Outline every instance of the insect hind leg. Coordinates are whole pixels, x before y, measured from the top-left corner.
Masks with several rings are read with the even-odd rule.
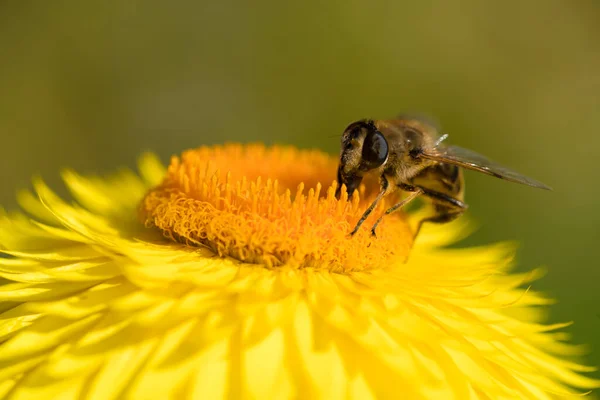
[[[428,222],[441,224],[453,221],[459,217],[468,209],[468,205],[457,199],[442,193],[422,188],[424,194],[434,202],[435,211],[435,215],[421,219],[418,224],[414,234],[413,238],[416,239],[424,223]]]

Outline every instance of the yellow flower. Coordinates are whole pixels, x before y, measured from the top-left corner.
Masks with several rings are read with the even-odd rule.
[[[167,170],[150,154],[140,158],[141,177],[127,170],[109,178],[84,177],[68,170],[63,177],[77,203],[64,202],[37,178],[34,182],[36,196],[28,192],[19,193],[19,202],[28,215],[0,213],[0,306],[0,398],[17,399],[215,399],[227,397],[234,399],[363,399],[374,398],[539,399],[552,398],[598,387],[599,382],[580,374],[592,370],[567,359],[583,352],[581,348],[565,343],[565,334],[556,331],[567,324],[543,325],[545,306],[552,301],[522,286],[540,276],[539,269],[525,274],[510,273],[514,248],[509,244],[460,249],[443,248],[466,234],[464,219],[451,224],[427,227],[413,244],[410,216],[400,213],[385,218],[375,239],[365,227],[354,237],[347,236],[377,188],[369,183],[350,199],[334,199],[334,175],[337,160],[322,153],[282,147],[228,145],[191,150],[173,158]],[[367,223],[381,215],[383,204]]]

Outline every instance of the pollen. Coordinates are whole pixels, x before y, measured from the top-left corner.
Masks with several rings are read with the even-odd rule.
[[[276,146],[228,144],[223,146],[203,147],[186,151],[180,156],[173,156],[163,181],[145,195],[140,207],[141,218],[147,227],[158,228],[168,238],[191,246],[208,247],[222,257],[231,257],[245,262],[259,264],[270,268],[284,265],[300,268],[325,269],[336,272],[348,272],[381,268],[406,259],[412,246],[412,233],[406,215],[400,211],[386,216],[378,227],[376,238],[369,229],[388,207],[399,199],[394,196],[386,196],[355,236],[350,233],[379,190],[376,179],[367,179],[349,199],[344,189],[339,199],[334,195],[338,184],[335,180],[337,158],[316,150],[300,150],[292,147]]]

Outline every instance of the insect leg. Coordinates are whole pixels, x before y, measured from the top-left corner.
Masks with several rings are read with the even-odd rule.
[[[352,236],[357,232],[360,227],[372,212],[380,201],[383,198],[387,191],[389,186],[389,183],[387,179],[384,175],[381,175],[381,189],[379,193],[375,199],[372,203],[363,214],[353,230],[350,234]]]
[[[420,188],[416,188],[410,195],[393,206],[387,209],[383,215],[376,221],[371,230],[371,234],[376,237],[376,229],[378,225],[382,220],[384,216],[388,215],[396,211],[412,201],[425,192]]]
[[[413,237],[416,238],[425,222],[440,223],[444,223],[452,221],[462,215],[467,210],[468,205],[461,201],[446,194],[423,188],[421,188],[426,196],[430,197],[434,202],[436,215],[422,219],[417,226]]]

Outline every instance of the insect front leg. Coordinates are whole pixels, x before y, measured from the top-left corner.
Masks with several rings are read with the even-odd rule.
[[[381,180],[381,189],[377,196],[370,206],[365,211],[353,230],[350,234],[352,236],[357,232],[360,227],[376,207],[381,200],[386,194],[389,187],[389,183],[386,177],[382,174],[380,178]]]
[[[445,223],[450,222],[459,217],[467,210],[468,206],[467,204],[446,194],[428,189],[421,188],[426,196],[433,200],[435,208],[435,215],[420,220],[414,234],[415,240],[425,222],[440,223]]]
[[[421,188],[416,188],[412,186],[405,186],[401,189],[411,191],[410,195],[405,198],[393,206],[387,209],[384,214],[379,217],[379,218],[372,227],[371,232],[372,236],[376,236],[376,229],[379,224],[382,220],[384,216],[388,215],[398,210],[406,205],[424,193]]]

